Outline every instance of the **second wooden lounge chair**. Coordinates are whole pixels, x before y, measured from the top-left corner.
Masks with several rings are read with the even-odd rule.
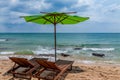
[[[31,80],[33,72],[35,71],[40,67],[35,61],[31,60],[31,61],[25,58],[11,57],[8,58],[14,62],[14,64],[11,70],[10,69],[10,73],[14,74],[13,75],[13,79],[12,77],[13,80],[16,76],[18,78],[22,78],[26,79]],[[33,62],[34,62],[34,63],[33,64]]]
[[[39,65],[43,67],[43,69],[39,70],[35,75],[36,78],[38,78],[38,80],[42,79],[49,80],[57,80],[61,78],[62,74],[64,74],[66,70],[67,72],[68,69],[72,69],[72,67],[73,61],[61,60],[57,60],[56,62],[52,62],[43,60],[36,60],[36,61]],[[49,77],[49,75],[43,76],[45,74],[44,71],[50,71],[54,72],[54,74],[50,76],[52,76],[53,77]],[[49,72],[47,72],[47,73],[48,73]],[[50,74],[51,74],[51,73],[50,72]],[[42,74],[43,74],[43,75],[42,76]]]

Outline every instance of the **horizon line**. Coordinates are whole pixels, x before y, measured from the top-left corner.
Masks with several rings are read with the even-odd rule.
[[[87,34],[92,33],[120,33],[120,32],[57,32],[60,33],[82,33],[80,34],[85,33],[89,33]],[[3,33],[55,33],[53,32],[0,32],[0,34]]]

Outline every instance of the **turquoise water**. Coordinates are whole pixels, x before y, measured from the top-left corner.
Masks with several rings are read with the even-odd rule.
[[[57,53],[66,53],[72,55],[77,55],[77,58],[80,58],[81,56],[89,59],[99,59],[97,58],[96,58],[91,55],[93,52],[100,53],[104,53],[105,55],[105,57],[101,59],[108,60],[112,60],[119,61],[120,59],[120,33],[58,33],[57,36]],[[0,54],[5,54],[14,52],[18,51],[29,50],[33,51],[35,54],[39,54],[54,53],[54,37],[53,33],[0,33]],[[75,48],[82,48],[79,50],[75,50]]]

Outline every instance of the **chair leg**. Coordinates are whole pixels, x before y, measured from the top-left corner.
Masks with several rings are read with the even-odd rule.
[[[10,80],[14,80],[13,76],[12,78],[8,79]]]
[[[70,70],[72,70],[72,64],[70,67]]]
[[[72,64],[68,70],[71,71],[72,69]]]

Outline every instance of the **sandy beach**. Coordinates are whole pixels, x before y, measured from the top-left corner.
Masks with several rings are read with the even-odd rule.
[[[27,80],[13,77],[20,77],[29,79],[34,80],[63,80],[120,80],[120,0],[0,0],[0,80]],[[72,64],[72,69],[71,67]]]
[[[61,80],[120,80],[120,65],[118,64],[102,63],[86,63],[75,61],[73,65],[73,67],[72,71],[67,72],[63,75],[65,76],[61,78],[64,78]],[[3,75],[12,67],[13,63],[13,62],[8,59],[0,59],[0,80],[9,80],[9,79],[13,77],[9,75]],[[32,78],[32,80],[37,80],[36,78]]]

